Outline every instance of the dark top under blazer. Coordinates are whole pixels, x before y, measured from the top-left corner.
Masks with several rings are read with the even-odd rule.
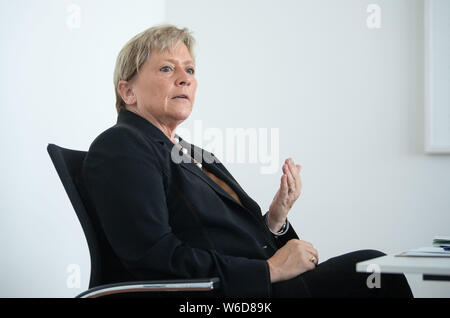
[[[110,246],[110,253],[103,265],[106,283],[128,280],[139,280],[220,277],[224,294],[230,296],[252,296],[263,297],[272,295],[268,264],[266,260],[290,239],[298,238],[292,226],[286,235],[276,237],[267,229],[259,205],[249,197],[223,165],[214,155],[181,139],[180,143],[191,151],[200,151],[215,158],[214,163],[202,162],[204,167],[227,183],[236,193],[241,201],[241,205],[193,163],[175,163],[171,158],[172,142],[155,126],[143,118],[127,110],[121,110],[118,116],[117,124],[100,134],[91,145],[83,165],[82,174],[90,201],[94,209],[104,242]]]

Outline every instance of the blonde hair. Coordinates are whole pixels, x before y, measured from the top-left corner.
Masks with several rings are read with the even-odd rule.
[[[194,50],[195,40],[190,31],[186,28],[181,29],[169,24],[164,24],[152,27],[136,35],[126,43],[119,53],[116,62],[114,73],[114,83],[116,99],[116,109],[118,113],[125,108],[125,103],[119,93],[118,88],[119,81],[128,81],[138,74],[141,67],[150,56],[154,50],[164,52],[172,50],[178,43],[184,43],[189,51],[194,60]]]

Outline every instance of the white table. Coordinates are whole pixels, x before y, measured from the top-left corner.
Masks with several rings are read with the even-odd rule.
[[[435,280],[450,281],[450,257],[404,257],[396,256],[394,255],[388,255],[357,263],[356,268],[357,272],[372,272],[379,271],[382,273],[401,273],[422,274],[425,281],[426,280]]]

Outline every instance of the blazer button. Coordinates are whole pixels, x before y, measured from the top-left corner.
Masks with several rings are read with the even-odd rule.
[[[266,249],[269,247],[266,245],[265,245],[261,248]]]

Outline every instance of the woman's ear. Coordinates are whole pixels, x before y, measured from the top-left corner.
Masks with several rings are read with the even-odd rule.
[[[118,86],[118,91],[125,104],[130,105],[135,105],[137,102],[137,98],[135,94],[133,86],[130,82],[121,80],[123,81],[119,81]]]

